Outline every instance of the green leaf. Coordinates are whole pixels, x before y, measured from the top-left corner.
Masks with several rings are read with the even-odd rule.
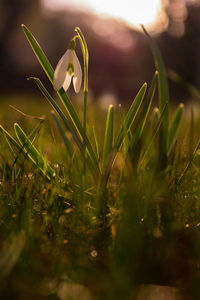
[[[23,150],[28,156],[32,162],[38,166],[38,167],[42,172],[45,175],[50,179],[53,176],[54,172],[52,168],[50,167],[45,158],[41,155],[21,128],[16,122],[14,125],[15,132],[18,139],[23,148]]]
[[[24,24],[21,24],[22,28],[37,58],[44,70],[50,81],[53,83],[54,70],[53,69],[49,61],[45,55],[39,44],[32,34]]]
[[[150,42],[152,49],[153,52],[156,69],[158,70],[158,85],[159,103],[159,107],[160,111],[163,111],[164,107],[166,107],[162,122],[160,129],[160,154],[162,157],[162,159],[165,159],[167,154],[168,148],[168,134],[169,104],[169,93],[168,84],[165,67],[160,51],[155,42],[148,33],[144,27],[143,25],[142,27],[143,29]]]
[[[159,72],[155,71],[150,87],[144,107],[142,112],[141,121],[142,119],[141,125],[142,123],[141,128],[139,136],[141,137],[143,131],[145,126],[150,109],[152,104],[155,93],[157,83],[158,73]]]
[[[145,82],[143,85],[136,96],[126,116],[125,115],[123,126],[120,131],[114,145],[114,149],[115,149],[118,151],[122,143],[124,134],[124,129],[122,128],[125,128],[127,132],[129,131],[135,119],[141,105],[145,94],[146,93],[147,85]]]
[[[192,163],[199,148],[200,144],[200,139],[199,139],[193,152],[189,159],[189,160],[185,168],[182,173],[178,179],[176,183],[176,185],[179,185],[182,181],[190,167]]]
[[[4,129],[2,125],[0,125],[0,131],[4,134],[6,138],[9,142],[11,144],[18,150],[20,151],[21,147],[13,137]]]
[[[89,54],[87,44],[85,40],[84,36],[80,28],[78,27],[76,27],[75,30],[77,32],[81,46],[82,51],[84,59],[84,91],[88,91],[88,70],[89,58]]]
[[[95,144],[96,148],[96,152],[98,161],[100,160],[100,150],[99,147],[100,149],[99,145],[99,141],[98,140],[96,131],[94,125],[92,128],[94,139]]]
[[[160,111],[158,107],[154,107],[154,108],[151,115],[151,122],[152,132],[155,132],[156,130],[157,125],[159,124],[160,116],[161,115]]]
[[[155,92],[157,82],[158,72],[156,71],[152,80],[148,94],[145,100],[144,105],[142,109],[141,113],[139,117],[139,120],[134,133],[133,134],[131,138],[129,148],[131,149],[131,153],[134,149],[134,148],[138,141],[141,137],[145,126],[150,109],[152,104]]]
[[[191,108],[191,118],[189,126],[189,133],[188,131],[189,139],[189,143],[188,148],[189,156],[191,157],[193,152],[194,144],[195,133],[194,118],[194,108]]]
[[[155,108],[153,112],[155,120],[154,118],[154,123],[152,136],[148,145],[144,151],[141,157],[140,161],[140,165],[141,167],[143,163],[145,158],[147,157],[147,153],[148,154],[153,143],[153,141],[158,133],[159,133],[159,131],[162,121],[165,111],[167,104],[166,105],[161,113],[160,114],[160,110],[157,108]]]
[[[113,147],[113,151],[109,155],[107,164],[104,169],[104,171],[102,175],[102,183],[103,181],[105,186],[107,182],[110,174],[111,169],[117,154],[121,146],[125,136],[127,136],[134,121],[136,117],[143,100],[147,87],[146,83],[143,84],[143,85],[136,96],[130,108],[123,121],[123,125],[119,133],[115,143]],[[126,132],[123,131],[127,130],[126,131]]]
[[[106,163],[109,155],[111,153],[113,145],[113,128],[114,110],[113,105],[110,105],[108,109],[106,125],[105,134],[104,142],[103,157],[102,166],[104,170],[104,168]]]
[[[182,116],[184,107],[184,104],[180,103],[178,107],[173,120],[171,126],[169,130],[169,137],[168,146],[168,150],[169,152],[170,148],[172,145],[175,139],[176,134],[178,130]]]

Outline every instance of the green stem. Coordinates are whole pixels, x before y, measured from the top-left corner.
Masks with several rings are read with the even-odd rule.
[[[86,163],[87,157],[86,146],[86,142],[87,126],[87,99],[88,91],[86,90],[84,90],[84,103],[83,120],[83,142],[84,154],[83,171],[83,180],[82,178],[83,188],[85,184],[86,172]]]
[[[84,153],[83,172],[83,176],[82,181],[83,187],[84,187],[86,175],[86,160],[87,158],[86,147],[87,121],[87,105],[88,85],[88,71],[89,55],[87,45],[84,36],[81,31],[80,28],[76,27],[75,30],[77,33],[78,34],[77,37],[79,40],[81,47],[84,63],[84,102],[83,121],[83,137]]]

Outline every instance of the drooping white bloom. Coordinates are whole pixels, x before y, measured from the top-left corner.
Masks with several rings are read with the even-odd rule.
[[[80,90],[81,85],[82,81],[82,70],[77,56],[74,49],[69,48],[62,57],[59,61],[56,67],[54,74],[53,85],[55,90],[58,91],[62,86],[66,92],[71,82],[72,76],[73,78],[73,84],[75,92],[78,93]]]

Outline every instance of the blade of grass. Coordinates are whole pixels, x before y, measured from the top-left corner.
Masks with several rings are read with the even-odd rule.
[[[89,59],[89,55],[86,41],[82,32],[79,27],[76,27],[75,30],[77,32],[77,36],[81,45],[82,53],[84,61],[84,99],[83,116],[83,136],[84,154],[83,173],[82,181],[82,185],[83,187],[85,186],[86,170],[86,161],[87,157],[86,146],[87,124],[87,106],[88,86],[88,71]]]
[[[30,140],[33,135],[34,137],[32,141],[32,145],[33,144],[37,134],[39,133],[41,126],[42,122],[43,124],[44,119],[42,119],[39,124],[35,127],[34,128],[31,133],[30,133],[28,138],[29,138]],[[24,150],[24,146],[21,146],[20,151],[18,151],[18,156],[17,154],[13,163],[13,167],[15,165],[18,160],[20,153],[24,154],[24,158],[26,159],[27,157],[27,153],[23,152]]]
[[[45,55],[39,44],[32,34],[24,24],[21,24],[22,28],[37,58],[42,67],[50,81],[53,83],[54,70],[53,69],[49,61]]]
[[[14,155],[15,159],[13,164],[14,166],[19,154],[16,156],[14,151],[11,146],[12,145],[17,149],[18,153],[22,153],[21,152],[33,163],[36,164],[36,161],[30,156],[31,155],[27,156],[27,152],[23,152],[24,146],[19,145],[17,141],[0,125],[0,131],[4,134],[9,146],[11,149],[11,150]],[[53,170],[50,168],[52,171],[50,172],[51,174]]]
[[[129,131],[136,117],[143,100],[145,93],[146,93],[147,85],[145,82],[144,84],[141,88],[133,101],[131,106],[126,116],[125,117],[123,126],[126,128],[127,132]],[[121,128],[115,143],[113,148],[118,151],[122,143],[123,139],[124,131],[123,133],[123,128]]]
[[[32,161],[33,163],[37,165],[44,175],[46,175],[49,179],[53,177],[54,171],[49,165],[46,161],[46,160],[38,151],[32,143],[32,142],[27,136],[20,126],[16,123],[14,125],[15,132],[18,139],[20,143],[23,147],[24,152],[28,154],[28,156]]]
[[[160,111],[158,107],[154,107],[154,108],[151,115],[151,127],[152,133],[156,130],[157,126],[158,122],[159,124],[160,116],[161,116]]]
[[[113,128],[114,110],[113,105],[110,105],[108,109],[107,116],[105,132],[104,143],[103,153],[102,164],[102,168],[104,171],[105,166],[107,162],[108,157],[112,150],[113,144]]]
[[[160,129],[160,154],[162,161],[163,159],[163,164],[165,164],[168,148],[168,135],[169,103],[169,93],[168,84],[165,67],[160,51],[154,40],[153,40],[144,27],[143,25],[142,28],[149,40],[152,48],[156,68],[158,71],[158,84],[159,104],[159,108],[161,112],[163,111],[164,107],[166,107],[162,122]]]
[[[83,34],[80,28],[78,27],[76,27],[75,30],[77,32],[81,45],[82,51],[84,58],[84,91],[88,91],[88,70],[89,58],[89,54],[87,44]]]
[[[94,126],[92,127],[94,138],[96,148],[96,152],[98,161],[100,160],[100,149],[98,140],[95,128]]]
[[[195,109],[191,108],[191,118],[189,128],[189,148],[188,146],[189,156],[191,157],[193,152],[194,144],[194,131],[195,133],[194,126],[194,110]]]
[[[13,155],[14,159],[14,161],[12,165],[12,170],[13,170],[12,174],[14,178],[17,178],[18,175],[16,173],[16,167],[14,162],[16,161],[17,157],[15,152],[13,148],[13,145],[17,150],[19,152],[21,151],[21,147],[13,137],[0,125],[0,130],[3,134],[10,149]],[[19,174],[21,169],[19,169],[18,174]]]
[[[138,124],[137,123],[136,129],[131,138],[129,148],[131,149],[131,153],[134,149],[134,148],[138,141],[141,137],[146,123],[149,112],[151,107],[155,92],[156,88],[158,73],[157,71],[156,71],[153,77],[148,94],[145,101],[144,106],[142,109]]]
[[[190,157],[190,158],[183,172],[180,176],[178,180],[177,181],[176,186],[180,184],[182,181],[185,175],[189,169],[194,159],[196,153],[199,148],[200,144],[200,139],[199,139],[195,148],[191,156]]]
[[[158,133],[162,122],[162,118],[163,118],[166,107],[167,106],[165,106],[161,114],[160,113],[159,109],[158,111],[157,109],[158,113],[159,116],[159,113],[160,115],[159,119],[154,129],[154,131],[150,141],[147,147],[146,146],[146,150],[143,153],[142,157],[141,157],[139,166],[141,167],[144,161],[144,160],[148,153],[153,143],[154,138],[155,138]]]
[[[145,126],[150,109],[152,104],[155,93],[157,83],[158,73],[159,72],[155,71],[150,87],[144,107],[142,113],[141,119],[142,119],[140,132],[139,136],[141,137],[143,131]]]
[[[11,144],[18,150],[22,149],[21,148],[21,147],[15,139],[4,129],[2,125],[0,125],[0,131],[4,134],[6,138],[9,142]],[[13,151],[11,148],[12,152],[13,152]]]
[[[135,98],[132,103],[132,104],[123,120],[123,124],[121,128],[115,143],[113,147],[113,150],[109,155],[107,162],[107,164],[104,169],[104,173],[102,175],[102,182],[104,182],[104,186],[106,186],[110,173],[112,167],[117,154],[121,146],[124,139],[124,129],[126,129],[126,137],[136,117],[145,95],[147,87],[147,85],[145,82],[137,94]]]
[[[173,120],[171,126],[169,130],[169,136],[168,147],[168,151],[169,151],[171,147],[174,142],[176,134],[178,130],[180,123],[180,122],[182,118],[184,106],[185,105],[181,103],[178,107]]]

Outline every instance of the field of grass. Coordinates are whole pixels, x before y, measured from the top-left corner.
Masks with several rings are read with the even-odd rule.
[[[200,108],[197,104],[192,110],[181,104],[173,108],[168,99],[168,89],[164,66],[159,50],[149,36],[155,58],[156,71],[151,84],[144,84],[129,106],[108,107],[108,112],[103,111],[97,103],[87,104],[87,80],[84,80],[83,104],[70,101],[63,89],[58,90],[59,101],[56,96],[52,98],[38,79],[33,78],[45,97],[21,96],[1,96],[0,131],[1,131],[0,184],[0,299],[110,299],[138,299],[138,287],[145,284],[177,287],[185,299],[200,299],[200,163],[199,142]],[[42,66],[52,82],[53,72],[49,63],[27,28],[22,27]],[[84,76],[87,76],[87,48],[81,32],[77,28],[77,34],[82,44],[85,70]],[[153,95],[158,89],[158,103]],[[23,113],[7,105],[11,104]],[[50,113],[53,105],[54,113]]]

